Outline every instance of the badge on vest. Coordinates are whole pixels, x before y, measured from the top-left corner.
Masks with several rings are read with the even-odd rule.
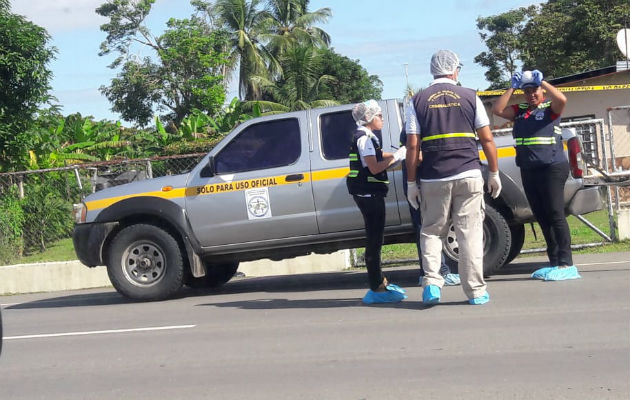
[[[537,113],[535,118],[538,122],[539,121],[544,119],[544,113]]]

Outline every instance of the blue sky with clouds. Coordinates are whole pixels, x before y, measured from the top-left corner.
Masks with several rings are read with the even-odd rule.
[[[323,0],[310,0],[310,10],[326,7],[332,8],[333,16],[327,24],[320,26],[332,36],[332,46],[339,53],[356,60],[371,74],[378,75],[384,84],[383,98],[402,97],[406,84],[405,63],[407,67],[409,84],[415,88],[426,87],[431,79],[428,66],[431,55],[437,49],[448,48],[459,54],[464,65],[459,78],[464,86],[480,89],[487,87],[483,68],[473,62],[474,57],[486,49],[476,29],[476,19],[481,16],[485,17],[539,2],[522,0]],[[47,29],[52,38],[52,45],[58,49],[57,59],[49,65],[54,75],[52,82],[53,92],[63,109],[64,114],[79,112],[84,116],[91,115],[98,119],[118,120],[119,116],[111,112],[108,100],[97,91],[100,86],[107,85],[117,72],[106,67],[113,60],[113,56],[99,57],[97,53],[105,35],[98,27],[107,21],[93,12],[105,0],[11,0],[12,12],[23,15],[29,20]],[[188,0],[157,0],[146,22],[152,32],[160,33],[169,17],[186,18],[193,12]],[[233,89],[228,98],[237,95]]]

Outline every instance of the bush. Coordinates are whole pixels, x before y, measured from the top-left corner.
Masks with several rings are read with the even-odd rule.
[[[29,254],[40,251],[45,251],[48,244],[62,238],[70,237],[73,228],[72,207],[67,200],[68,196],[66,190],[67,183],[58,176],[53,179],[47,179],[45,183],[35,183],[29,184],[25,191],[25,197],[21,203],[25,218],[25,226],[29,231],[24,233],[24,244],[25,252]]]
[[[1,194],[0,202],[0,265],[12,264],[22,256],[24,248],[23,233],[23,228],[25,221],[24,213],[19,201],[16,187],[12,187]]]

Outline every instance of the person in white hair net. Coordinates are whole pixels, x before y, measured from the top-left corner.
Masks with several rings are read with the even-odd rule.
[[[501,191],[496,148],[486,111],[475,90],[457,85],[461,65],[458,56],[450,50],[438,50],[431,58],[430,71],[434,79],[429,87],[413,96],[406,108],[405,127],[407,134],[407,151],[406,160],[408,201],[416,208],[420,206],[422,217],[420,240],[422,251],[422,264],[425,274],[423,278],[423,303],[428,306],[440,303],[444,278],[439,272],[441,264],[442,242],[448,232],[449,220],[453,223],[459,247],[458,270],[463,290],[471,305],[486,304],[489,298],[483,272],[484,181],[477,143],[478,138],[487,159],[488,179],[488,189],[492,198],[497,198]]]
[[[364,222],[366,234],[365,260],[370,288],[361,300],[366,304],[399,302],[406,298],[405,290],[396,285],[390,284],[384,276],[381,267],[381,250],[384,238],[385,216],[385,197],[388,191],[388,178],[386,169],[404,158],[406,151],[403,147],[394,153],[382,151],[382,139],[374,132],[380,132],[383,126],[383,116],[381,108],[375,100],[369,100],[353,106],[352,115],[357,125],[357,129],[352,135],[352,140],[349,156],[350,171],[346,180],[348,190],[361,212]]]
[[[543,78],[543,74],[538,70],[513,73],[511,85],[493,106],[493,113],[514,123],[512,132],[516,146],[516,164],[520,167],[523,186],[527,198],[536,219],[540,226],[547,245],[548,265],[534,271],[531,278],[549,281],[553,281],[582,278],[573,262],[572,257],[570,232],[564,209],[564,189],[570,168],[564,151],[561,130],[559,124],[561,115],[567,103],[566,96]],[[508,106],[508,102],[515,90],[521,88],[527,102]],[[550,98],[546,100],[543,89]]]

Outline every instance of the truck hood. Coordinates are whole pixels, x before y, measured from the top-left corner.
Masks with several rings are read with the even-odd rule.
[[[87,202],[115,197],[140,195],[139,194],[162,191],[162,188],[169,186],[175,189],[180,188],[184,188],[186,185],[188,174],[183,174],[179,175],[175,175],[167,176],[151,179],[142,180],[107,188],[87,196],[84,201]]]

